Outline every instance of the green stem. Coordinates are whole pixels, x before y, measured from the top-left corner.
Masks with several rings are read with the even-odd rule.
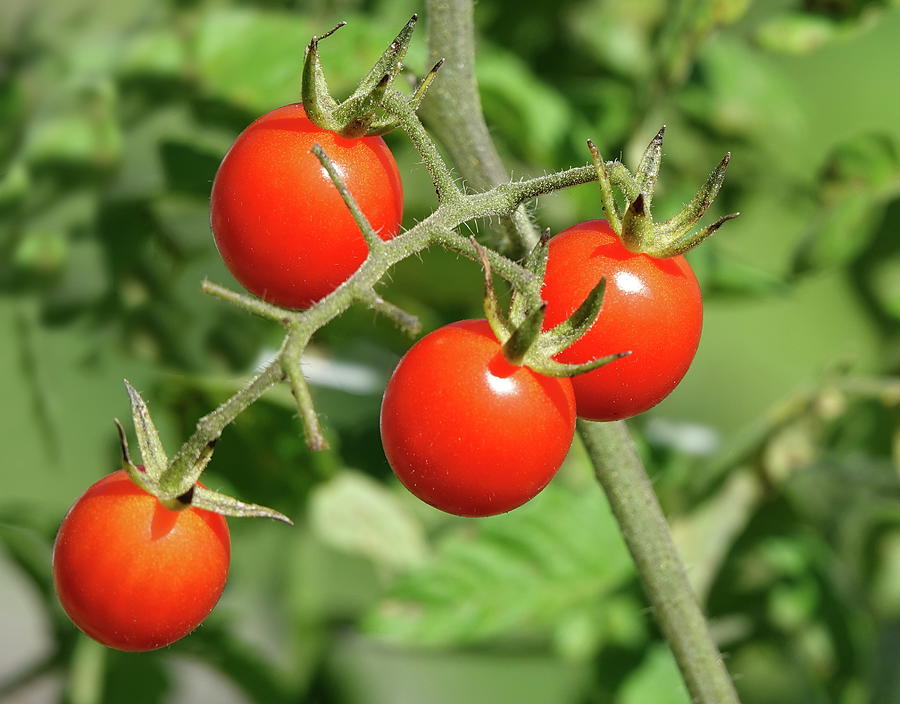
[[[484,119],[474,71],[474,32],[472,3],[458,0],[427,0],[427,23],[431,64],[445,57],[446,62],[422,104],[421,111],[442,144],[446,146],[454,163],[460,168],[470,186],[477,191],[486,190],[507,180],[507,172],[491,139]],[[539,231],[531,221],[524,207],[520,206],[509,216],[501,219],[506,238],[505,247],[513,257],[523,255],[532,249],[539,239]]]
[[[693,701],[699,704],[739,704],[739,700],[721,656],[713,640],[671,536],[667,522],[624,422],[595,423],[579,420],[578,429],[636,565],[642,584],[652,606],[657,621],[673,653]]]

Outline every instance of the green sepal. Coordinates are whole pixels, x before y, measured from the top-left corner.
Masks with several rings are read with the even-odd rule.
[[[535,275],[537,279],[543,280],[545,274],[549,251],[550,228],[546,228],[541,234],[538,241],[528,255],[524,263],[526,268]],[[524,296],[518,289],[514,289],[511,296],[509,317],[513,324],[519,324],[524,320],[529,304],[528,297]]]
[[[640,161],[635,175],[639,188],[644,195],[645,205],[649,209],[652,199],[660,166],[662,154],[662,147],[666,126],[663,125],[647,147]]]
[[[375,114],[381,108],[385,92],[403,68],[403,61],[407,52],[418,17],[414,14],[386,49],[347,99],[339,103],[330,95],[318,51],[318,42],[332,34],[346,23],[341,23],[321,37],[313,37],[308,46],[304,61],[301,97],[308,116],[313,123],[322,128],[338,133],[348,138],[383,134],[393,129],[399,124],[395,117]],[[424,96],[443,60],[437,63],[423,80],[408,102],[414,111]]]
[[[735,212],[722,217],[710,225],[695,233],[689,234],[673,242],[667,246],[655,252],[653,256],[661,258],[671,257],[683,254],[692,249],[714,233],[722,224],[739,216],[741,212]]]
[[[339,131],[342,136],[353,139],[367,135],[371,126],[375,120],[375,110],[380,107],[385,93],[392,78],[389,74],[385,74],[377,84],[367,93],[349,97],[335,112],[335,119],[338,124],[344,124],[343,128]]]
[[[622,220],[620,236],[623,244],[630,251],[637,253],[646,252],[646,244],[653,235],[653,221],[643,193],[638,193],[637,197],[628,206]]]
[[[707,210],[720,190],[731,155],[727,153],[713,170],[692,200],[670,219],[661,223],[655,223],[651,213],[651,205],[660,167],[665,126],[663,125],[646,148],[634,175],[620,161],[605,162],[594,144],[588,140],[600,187],[601,204],[611,227],[629,251],[657,258],[674,257],[691,249],[715,232],[725,222],[736,217],[739,213],[729,214],[695,233],[690,232]],[[623,214],[613,191],[614,186],[621,192],[627,205]]]
[[[498,341],[502,344],[509,339],[512,333],[512,328],[508,319],[504,314],[499,304],[493,284],[493,277],[491,265],[484,248],[473,236],[469,238],[481,262],[484,279],[484,286],[483,307],[486,318],[491,329]]]
[[[409,107],[413,112],[417,111],[429,88],[436,77],[438,72],[445,62],[445,59],[441,58],[435,64],[426,75],[419,83],[408,102]],[[382,135],[394,129],[399,125],[399,121],[396,117],[390,116],[382,116],[374,121],[367,133],[369,135]]]
[[[269,518],[293,525],[293,521],[283,514],[273,509],[256,504],[246,503],[195,484],[190,490],[173,500],[185,507],[190,506],[206,510],[226,516],[241,517],[260,517]]]
[[[143,490],[155,495],[157,488],[157,483],[149,474],[141,469],[132,462],[130,455],[126,433],[121,423],[118,419],[114,419],[118,434],[122,459],[122,468],[135,484]]]
[[[306,114],[312,122],[321,128],[336,131],[339,127],[332,117],[339,105],[332,97],[329,92],[326,79],[319,59],[318,42],[330,36],[347,23],[342,21],[333,28],[321,36],[313,36],[306,50],[302,74],[301,98]]]
[[[402,68],[402,62],[407,52],[418,18],[418,14],[413,14],[395,38],[383,53],[366,76],[360,83],[350,99],[368,94],[387,76],[389,82],[395,78]]]
[[[592,155],[592,159],[596,170],[601,193],[601,203],[607,219],[613,229],[617,234],[621,233],[621,217],[613,194],[612,185],[607,165],[595,144],[591,140],[587,140],[587,144]]]
[[[515,365],[522,365],[535,345],[540,336],[546,311],[547,303],[542,301],[540,305],[530,312],[521,323],[514,329],[512,333],[502,346],[503,355],[509,363]]]
[[[604,298],[606,284],[606,280],[604,276],[591,291],[579,307],[565,320],[543,334],[541,340],[541,350],[546,356],[551,357],[564,350],[579,339],[594,325],[601,311]]]
[[[731,159],[731,153],[728,152],[711,172],[706,181],[693,198],[679,213],[659,225],[659,233],[681,237],[700,220],[717,195],[724,180],[725,172]]]
[[[146,404],[141,396],[126,378],[124,382],[131,402],[133,422],[145,471],[151,478],[153,482],[157,482],[168,465],[168,460],[160,439],[158,432],[153,422]]]
[[[626,351],[593,360],[585,363],[577,364],[569,364],[563,363],[547,358],[528,363],[529,368],[546,376],[555,377],[570,377],[589,372],[619,359],[630,355],[632,351]]]

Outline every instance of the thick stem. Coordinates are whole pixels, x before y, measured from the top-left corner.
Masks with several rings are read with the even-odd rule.
[[[699,704],[738,704],[739,700],[721,656],[713,641],[674,544],[664,515],[624,422],[595,423],[579,420],[578,429],[635,563],[642,583],[662,632],[671,648],[693,701]]]
[[[421,107],[421,112],[471,187],[477,191],[486,190],[507,180],[507,172],[491,139],[483,115],[474,70],[474,32],[472,3],[458,0],[429,0],[426,4],[430,62],[445,58],[446,62],[441,70],[439,79],[435,81]],[[524,207],[520,206],[510,216],[501,219],[507,242],[503,245],[512,256],[525,255],[539,240],[539,231],[531,221]]]

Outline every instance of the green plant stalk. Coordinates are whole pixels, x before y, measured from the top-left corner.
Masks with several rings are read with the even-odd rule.
[[[713,640],[674,543],[659,503],[624,422],[598,423],[578,420],[578,429],[595,469],[595,473],[606,494],[630,552],[660,628],[673,653],[693,702],[700,704],[738,704],[739,700],[722,658]]]
[[[668,525],[624,422],[598,423],[579,421],[578,428],[596,473],[617,519],[663,634],[669,644],[693,701],[699,704],[739,704],[739,699],[703,616],[671,537]],[[466,127],[470,122],[484,125],[479,103],[473,65],[472,0],[427,0],[430,56],[454,56],[449,74],[441,76],[442,88],[434,87],[428,97],[444,108],[431,112],[437,136],[450,140],[445,143],[464,177],[487,188],[505,180],[507,176],[486,129]],[[531,242],[530,224],[517,221],[513,224],[521,229],[518,242]],[[456,113],[453,106],[467,105],[468,111],[463,115]],[[459,50],[464,50],[464,60],[455,56]],[[496,159],[485,158],[492,153]]]
[[[419,109],[426,122],[449,152],[452,160],[459,167],[470,186],[477,191],[484,191],[507,180],[507,172],[489,134],[483,115],[474,69],[474,31],[472,3],[458,0],[430,0],[427,4],[427,28],[431,63],[446,59],[439,76]],[[531,250],[538,241],[540,233],[523,207],[519,206],[507,217],[501,219],[506,241],[493,243],[512,256],[521,256]]]

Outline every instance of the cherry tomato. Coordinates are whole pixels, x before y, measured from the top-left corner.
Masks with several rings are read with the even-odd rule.
[[[572,226],[551,239],[542,296],[548,302],[544,327],[549,328],[563,321],[573,312],[602,277],[607,277],[603,308],[595,324],[585,335],[556,357],[560,362],[577,363],[619,352],[632,351],[631,355],[588,373],[572,377],[579,417],[604,421],[626,418],[642,412],[657,404],[673,390],[686,373],[698,347],[702,325],[702,301],[699,286],[690,266],[682,256],[660,259],[628,251],[605,220],[592,220]]]
[[[81,630],[104,645],[126,651],[144,651],[160,648],[182,638],[196,628],[217,603],[225,584],[230,560],[230,538],[225,519],[216,513],[190,507],[180,511],[167,510],[156,498],[135,485],[121,469],[95,482],[73,505],[62,522],[53,550],[53,573],[58,597],[66,613]]]
[[[336,166],[348,188],[375,231],[386,241],[399,233],[403,206],[402,186],[396,163],[384,140],[379,137],[349,139],[314,126],[299,103],[278,108],[257,119],[241,133],[224,158],[214,179],[211,196],[211,225],[219,252],[235,278],[250,292],[270,302],[287,308],[306,308],[338,287],[361,265],[369,252],[361,232],[330,178],[310,149],[318,142]]]
[[[486,516],[508,511],[528,501],[546,486],[563,461],[573,439],[575,416],[574,397],[569,379],[546,377],[523,366],[513,366],[506,359],[486,320],[465,320],[437,329],[417,342],[400,361],[387,385],[381,409],[381,434],[387,460],[402,483],[420,499],[447,512],[464,516]]]

